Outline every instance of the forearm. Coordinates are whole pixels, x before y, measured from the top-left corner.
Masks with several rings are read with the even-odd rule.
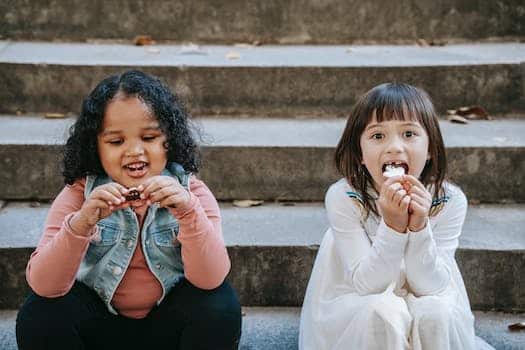
[[[358,264],[352,271],[351,276],[353,284],[359,294],[362,295],[373,294],[382,292],[399,276],[401,263],[403,258],[407,241],[407,235],[398,233],[386,226],[382,220],[380,225],[374,242],[367,256],[360,260]]]
[[[430,225],[428,223],[422,231],[409,233],[409,241],[405,258],[406,264],[407,281],[411,289],[416,296],[427,295],[434,295],[446,288],[450,281],[450,270],[446,263],[441,257],[432,236]]]
[[[172,212],[177,218],[179,223],[179,233],[177,238],[181,245],[182,257],[184,268],[186,278],[193,284],[198,287],[204,289],[212,289],[218,287],[224,280],[230,268],[230,262],[222,235],[220,216],[217,208],[207,213],[203,208],[198,197],[192,194],[189,206],[183,211],[173,209]]]
[[[29,260],[26,271],[26,276],[29,286],[38,294],[45,297],[58,297],[67,293],[73,284],[81,262],[88,248],[90,239],[88,236],[80,235],[73,231],[69,223],[72,213],[64,218],[64,222],[59,230],[52,237],[34,251]]]

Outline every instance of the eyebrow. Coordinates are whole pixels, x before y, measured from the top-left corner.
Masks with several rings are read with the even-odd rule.
[[[402,123],[401,126],[411,126],[422,127],[419,123],[413,122],[407,122],[409,121]],[[381,127],[381,123],[376,123],[370,124],[365,128],[365,132],[366,131],[373,128],[377,127]]]
[[[118,134],[122,133],[122,130],[105,130],[101,132],[101,136],[106,136],[111,135]],[[158,125],[154,125],[156,126],[149,126],[141,129],[144,131],[156,131],[161,130],[160,126]]]

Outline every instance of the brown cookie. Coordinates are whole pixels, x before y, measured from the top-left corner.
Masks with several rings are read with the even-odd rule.
[[[140,193],[138,190],[134,189],[130,189],[128,193],[125,196],[126,201],[132,201],[139,200],[140,198]]]

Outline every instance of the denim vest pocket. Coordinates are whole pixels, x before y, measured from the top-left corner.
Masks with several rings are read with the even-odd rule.
[[[97,225],[99,230],[98,237],[92,239],[88,248],[86,255],[86,260],[92,263],[99,261],[109,250],[115,246],[118,240],[121,235],[121,231],[111,226],[98,223]]]
[[[154,232],[152,235],[154,239],[155,243],[158,247],[169,247],[174,248],[174,242],[178,233],[179,228],[177,224],[172,226],[166,226],[158,229],[158,231]]]

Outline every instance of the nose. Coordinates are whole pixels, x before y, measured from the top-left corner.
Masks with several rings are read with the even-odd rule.
[[[142,155],[144,152],[144,148],[142,142],[138,141],[128,144],[130,145],[129,146],[126,150],[126,156],[130,156],[130,157]]]
[[[401,140],[399,136],[394,136],[390,138],[389,139],[386,146],[386,152],[389,153],[401,153],[403,150],[403,140]]]

